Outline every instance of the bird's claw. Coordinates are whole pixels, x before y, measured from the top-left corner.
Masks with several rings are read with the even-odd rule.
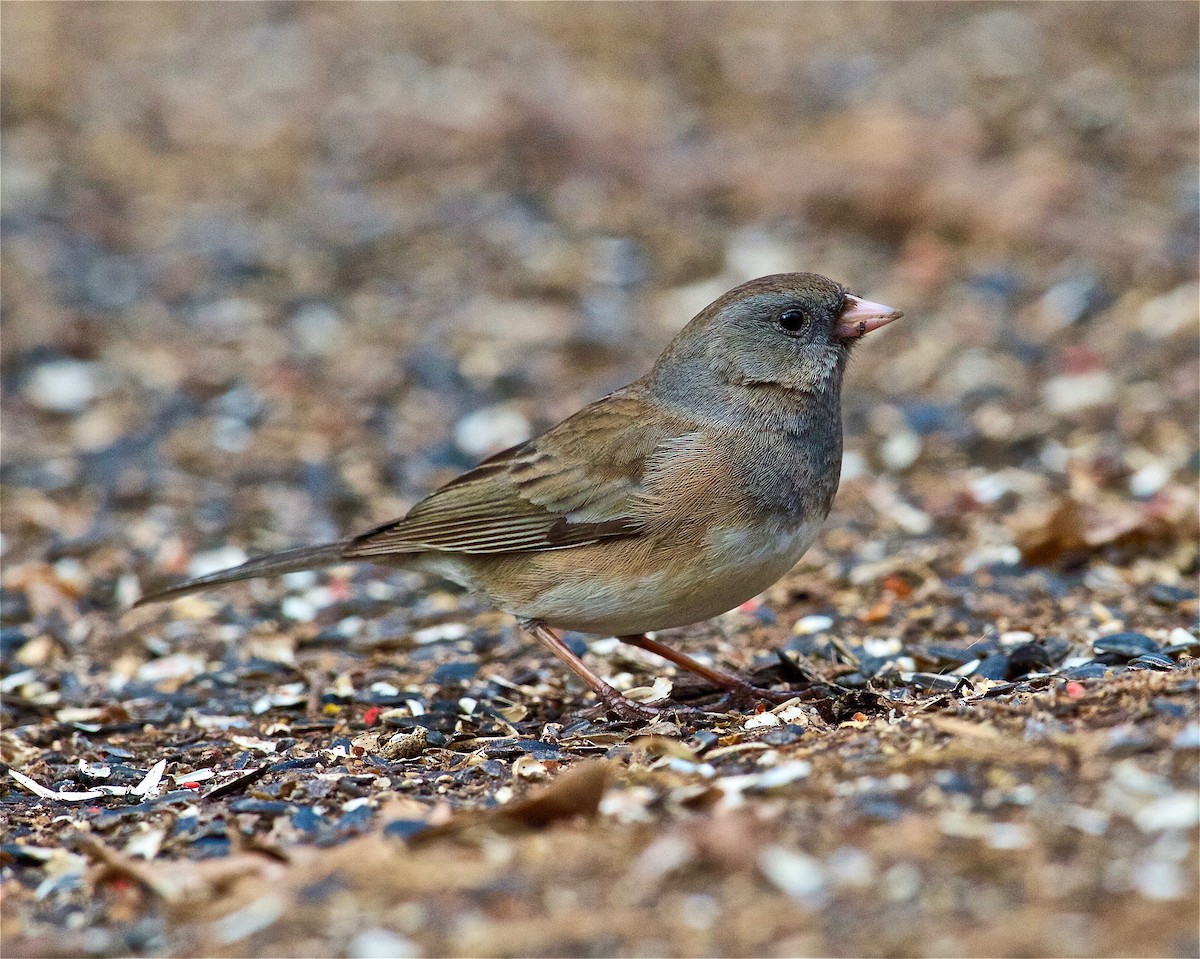
[[[603,697],[599,703],[583,711],[583,715],[589,718],[601,718],[611,714],[623,720],[649,723],[677,717],[702,715],[704,711],[694,707],[685,706],[668,699],[659,704],[636,702],[618,693],[614,696]]]

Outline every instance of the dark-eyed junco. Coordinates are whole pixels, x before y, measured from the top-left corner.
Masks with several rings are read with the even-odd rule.
[[[356,561],[402,566],[437,574],[482,593],[558,656],[617,714],[643,719],[656,711],[632,702],[583,664],[555,630],[616,636],[742,695],[757,691],[735,676],[712,669],[644,635],[648,632],[688,625],[730,610],[766,589],[787,572],[810,546],[830,509],[839,481],[842,447],[840,390],[850,351],[859,338],[902,314],[849,293],[839,284],[814,273],[765,276],[736,287],[703,310],[678,334],[646,375],[576,413],[532,440],[495,455],[429,495],[402,518],[343,541],[267,555],[144,597],[142,604],[245,579]]]

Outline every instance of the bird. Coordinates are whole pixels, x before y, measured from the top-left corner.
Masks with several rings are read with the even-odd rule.
[[[742,283],[706,306],[676,335],[644,376],[586,406],[536,437],[495,454],[421,499],[406,515],[345,539],[273,553],[151,593],[138,606],[244,580],[357,562],[407,568],[447,579],[482,595],[563,662],[597,696],[597,707],[623,719],[646,720],[661,714],[660,706],[633,702],[589,667],[562,638],[564,630],[614,638],[662,657],[743,699],[763,692],[744,679],[703,663],[648,635],[708,620],[757,596],[785,575],[809,548],[830,511],[840,479],[842,452],[841,389],[849,358],[860,339],[903,315],[814,272],[767,275]]]

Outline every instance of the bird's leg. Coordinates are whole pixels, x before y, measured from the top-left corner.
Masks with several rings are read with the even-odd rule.
[[[521,628],[540,642],[571,669],[596,695],[608,710],[624,718],[645,721],[659,718],[663,711],[653,706],[635,703],[589,668],[566,644],[558,634],[542,623],[531,620],[519,620]]]
[[[776,702],[782,702],[794,697],[796,693],[776,691],[757,687],[739,677],[708,666],[681,652],[642,634],[619,636],[619,641],[653,653],[683,669],[700,676],[717,687],[728,691],[732,698],[749,702],[760,699]]]

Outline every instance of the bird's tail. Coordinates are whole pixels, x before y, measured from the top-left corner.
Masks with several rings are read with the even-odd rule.
[[[134,603],[135,607],[150,603],[171,599],[225,584],[266,576],[271,576],[331,566],[345,561],[346,542],[336,542],[317,546],[301,547],[254,558],[238,566],[210,573],[146,595]]]

